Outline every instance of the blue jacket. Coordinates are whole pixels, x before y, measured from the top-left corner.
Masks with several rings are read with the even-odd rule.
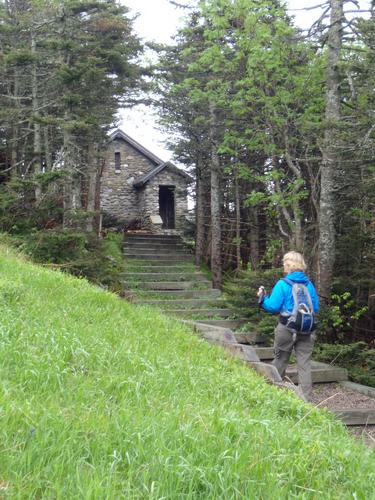
[[[279,313],[283,314],[292,313],[294,303],[292,293],[292,287],[281,278],[275,285],[270,296],[265,297],[261,305],[267,311],[273,313]],[[319,301],[317,293],[314,286],[303,272],[299,271],[295,271],[286,275],[287,278],[295,282],[304,284],[307,288],[311,297],[315,314],[319,311]]]

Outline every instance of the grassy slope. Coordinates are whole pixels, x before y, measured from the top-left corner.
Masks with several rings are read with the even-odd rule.
[[[80,280],[24,262],[0,246],[0,484],[6,488],[1,493],[20,498],[171,498],[317,498],[375,498],[375,453],[365,449],[348,436],[344,427],[328,415],[303,404],[292,395],[269,386],[239,362],[227,358],[222,351],[203,342],[177,323],[148,308],[133,306]]]

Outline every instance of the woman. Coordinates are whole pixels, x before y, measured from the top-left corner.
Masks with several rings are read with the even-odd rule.
[[[314,330],[311,334],[294,334],[293,330],[286,325],[287,319],[292,313],[294,302],[292,291],[292,286],[281,278],[274,287],[270,296],[264,296],[265,292],[263,286],[258,289],[258,297],[262,297],[261,302],[262,307],[267,311],[273,313],[280,313],[280,317],[279,322],[275,330],[275,336],[274,345],[275,357],[273,364],[277,369],[281,377],[284,377],[286,369],[288,365],[291,354],[294,348],[297,360],[299,385],[307,401],[311,399],[312,386],[311,371],[311,359],[315,338],[315,334]],[[306,286],[311,298],[313,309],[315,315],[319,310],[319,301],[317,293],[314,286],[304,272],[306,269],[306,265],[303,256],[297,252],[291,251],[284,255],[283,260],[284,273],[286,278],[294,283],[300,283]]]

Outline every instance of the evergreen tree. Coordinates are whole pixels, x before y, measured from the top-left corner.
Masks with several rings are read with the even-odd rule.
[[[119,105],[132,98],[138,86],[141,72],[135,60],[141,50],[140,43],[132,32],[131,22],[127,17],[127,8],[119,6],[115,0],[105,1],[72,0],[41,2],[37,0],[23,1],[10,0],[2,4],[0,38],[5,89],[2,100],[5,106],[1,124],[4,136],[2,169],[26,177],[45,171],[60,170],[63,174],[64,225],[68,227],[77,223],[76,216],[80,210],[94,209],[95,188],[100,168],[99,151],[105,139],[107,130],[113,125]],[[88,227],[93,227],[89,217]],[[37,189],[36,198],[41,195]]]

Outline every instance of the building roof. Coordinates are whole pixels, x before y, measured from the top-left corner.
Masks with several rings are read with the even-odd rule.
[[[139,188],[143,186],[150,180],[166,168],[172,169],[176,173],[180,175],[186,179],[189,183],[192,179],[191,176],[175,166],[172,162],[164,162],[149,172],[142,176],[136,179],[133,183],[133,187]]]
[[[171,162],[164,162],[159,158],[128,135],[118,128],[117,130],[110,135],[110,140],[112,141],[116,139],[122,139],[130,145],[136,150],[156,165],[151,171],[138,178],[132,183],[135,188],[141,188],[150,180],[166,168],[172,169],[176,173],[180,175],[185,178],[188,183],[192,181],[192,177],[180,169]]]

